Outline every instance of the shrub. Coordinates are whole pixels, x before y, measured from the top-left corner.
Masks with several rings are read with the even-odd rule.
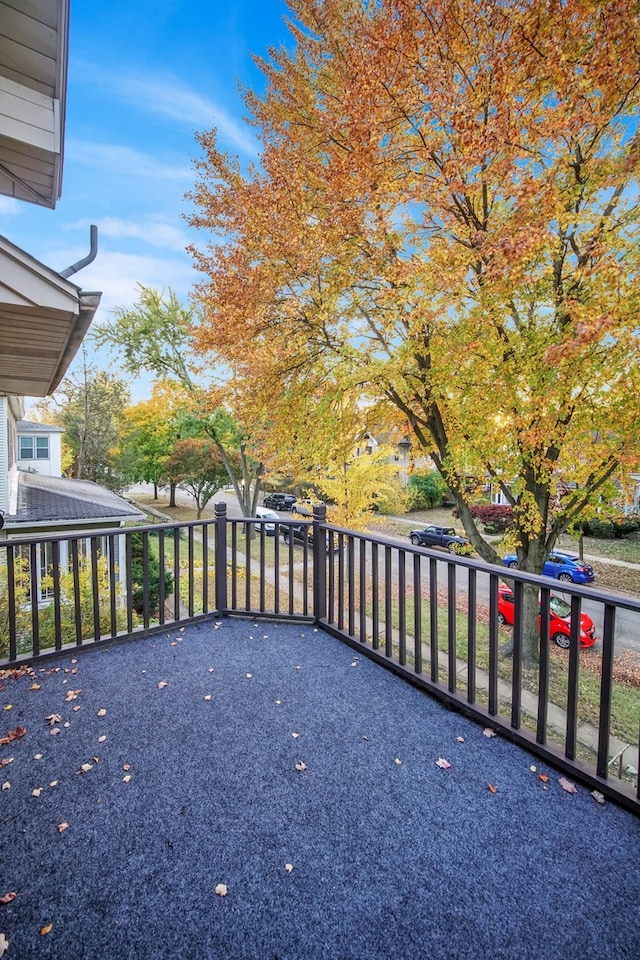
[[[502,533],[506,531],[510,526],[513,520],[513,511],[510,505],[490,504],[479,504],[470,507],[470,511],[473,518],[483,523],[486,528],[490,528],[490,532]],[[454,515],[458,518],[459,512],[454,508]]]
[[[636,516],[631,516],[626,518],[614,520],[604,520],[597,518],[581,521],[575,524],[575,530],[583,535],[601,539],[617,539],[640,530],[640,518]]]
[[[159,560],[148,550],[147,579],[146,585],[144,581],[143,558],[143,536],[138,532],[131,534],[131,549],[132,559],[131,566],[132,588],[132,605],[137,614],[143,615],[144,609],[145,592],[148,597],[150,616],[155,616],[158,612],[160,592],[160,578],[161,574]],[[173,575],[171,571],[165,570],[164,577],[164,596],[168,597],[171,593],[173,588]]]
[[[408,510],[430,509],[441,505],[444,496],[447,491],[447,486],[444,480],[437,474],[433,472],[417,472],[410,475],[408,482]]]

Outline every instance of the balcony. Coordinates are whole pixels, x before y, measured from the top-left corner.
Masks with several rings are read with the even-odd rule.
[[[640,880],[638,837],[637,738],[620,739],[621,728],[638,731],[638,709],[621,713],[614,664],[623,618],[640,613],[640,604],[563,584],[575,613],[584,601],[601,606],[599,642],[593,651],[579,650],[577,632],[567,653],[543,645],[537,671],[522,664],[516,615],[513,658],[500,656],[506,633],[497,620],[498,568],[332,527],[318,514],[301,541],[266,535],[267,522],[229,519],[220,505],[213,520],[143,528],[137,562],[133,531],[95,533],[89,538],[4,541],[0,549],[6,619],[0,638],[14,673],[3,675],[2,784],[4,885],[17,896],[0,909],[0,929],[20,956],[119,957],[481,957],[638,956],[640,937],[635,920]],[[523,582],[540,584],[543,610],[552,582],[509,571],[518,607]],[[157,592],[136,589],[135,571],[158,584]]]

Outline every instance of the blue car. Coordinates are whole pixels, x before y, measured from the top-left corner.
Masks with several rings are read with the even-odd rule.
[[[577,555],[561,551],[553,551],[545,562],[542,572],[543,575],[563,581],[584,584],[592,583],[595,578],[593,568],[581,561]],[[516,554],[510,554],[504,558],[504,563],[508,568],[518,568],[518,559]]]

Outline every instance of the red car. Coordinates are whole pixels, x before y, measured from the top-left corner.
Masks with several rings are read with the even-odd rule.
[[[566,649],[570,648],[570,622],[571,608],[567,601],[551,593],[550,600],[549,634],[552,641],[562,648]],[[512,590],[507,585],[500,585],[498,592],[498,619],[500,623],[512,625],[514,621],[514,598]],[[579,639],[580,647],[590,647],[596,642],[597,638],[595,627],[592,620],[586,613],[582,612],[580,616],[580,630]]]

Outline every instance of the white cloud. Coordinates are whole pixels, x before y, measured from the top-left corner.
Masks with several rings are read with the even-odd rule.
[[[108,319],[115,308],[132,306],[139,296],[138,284],[166,291],[171,287],[182,300],[186,301],[191,287],[200,278],[187,254],[168,258],[108,251],[101,251],[94,262],[69,278],[71,282],[76,284],[86,291],[102,291],[102,297],[95,322],[99,323]],[[78,251],[69,251],[68,262],[73,263],[79,258]]]
[[[0,215],[9,217],[18,216],[21,208],[21,202],[13,198],[0,195]]]
[[[174,166],[161,162],[154,157],[128,147],[111,144],[97,143],[93,141],[69,140],[66,147],[66,156],[75,163],[106,171],[112,176],[119,173],[128,177],[133,176],[144,180],[153,179],[165,181],[193,182],[193,171],[190,165]]]
[[[174,75],[108,71],[91,64],[84,63],[76,65],[82,70],[83,80],[98,85],[109,94],[146,112],[169,116],[182,125],[186,124],[205,130],[215,126],[222,141],[242,152],[253,155],[257,153],[256,143],[248,128],[234,118],[223,106],[191,89]]]
[[[153,247],[180,252],[184,252],[186,247],[192,240],[187,231],[168,222],[160,217],[153,217],[146,219],[127,220],[110,217],[101,218],[97,216],[95,220],[99,231],[99,241],[104,238],[123,240],[127,239],[138,240]],[[90,220],[86,219],[69,224],[66,229],[75,230],[80,229],[88,233]]]

